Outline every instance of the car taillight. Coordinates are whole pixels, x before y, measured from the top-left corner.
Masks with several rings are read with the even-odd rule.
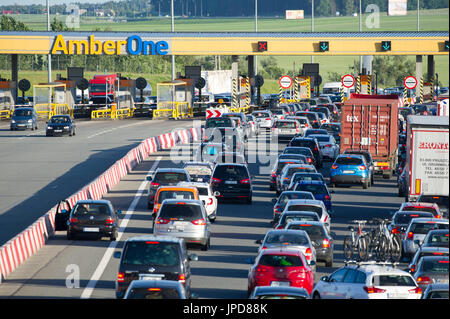
[[[322,242],[323,249],[324,248],[328,248],[330,247],[330,243],[328,239],[326,237]]]
[[[119,282],[123,282],[125,281],[125,277],[124,273],[120,272],[119,272],[117,276],[117,281]]]
[[[267,248],[268,247],[264,246],[260,249],[264,250],[267,249]]]
[[[325,198],[325,200],[330,200],[330,196],[328,195],[326,195]]]
[[[79,222],[78,218],[73,218],[73,217],[69,219],[69,222],[72,223],[78,223]]]
[[[323,147],[325,147],[329,148],[333,146],[332,144],[328,144]]]
[[[399,227],[396,227],[392,229],[392,233],[395,234],[400,234],[401,233],[399,229]]]
[[[305,127],[308,128],[310,126],[307,124],[305,124]]]
[[[267,272],[267,269],[262,267],[257,267],[256,270],[256,272]]]
[[[307,158],[307,161],[308,163],[312,163],[312,159],[311,158]]]
[[[338,167],[338,165],[334,165],[334,164],[330,167],[333,169],[337,169]]]
[[[279,212],[280,206],[281,205],[277,205],[274,207],[274,211],[276,212]]]
[[[411,273],[415,272],[415,265],[412,265],[410,268],[410,272],[413,272]]]
[[[371,286],[370,287],[364,286],[363,288],[366,292],[370,294],[373,293],[382,293],[386,292],[386,290]]]
[[[431,284],[432,282],[430,277],[426,276],[419,276],[417,279],[417,283],[422,284]]]
[[[155,182],[151,182],[151,187],[153,188],[157,188],[161,185],[160,184]]]
[[[366,166],[362,165],[357,167],[359,168],[357,169],[362,170],[366,170]]]
[[[312,253],[311,248],[308,247],[305,252],[305,256],[308,261],[311,261],[312,259]]]
[[[268,121],[272,120],[269,118],[264,119],[267,121]]]
[[[186,276],[183,274],[179,274],[178,279],[179,282],[183,284],[185,284],[186,280]]]
[[[407,239],[412,240],[414,235],[414,233],[413,232],[409,232],[407,235]]]
[[[244,179],[239,182],[242,184],[250,184],[250,179]]]
[[[317,145],[314,150],[317,151],[318,151]]]
[[[283,229],[283,227],[284,226],[280,225],[275,228],[277,229]]]
[[[203,219],[193,220],[192,222],[193,224],[198,226],[202,225],[206,225],[206,223],[205,219],[201,218]]]
[[[171,221],[170,220],[162,218],[157,218],[156,220],[156,224],[167,224]]]
[[[109,217],[105,220],[106,224],[113,224],[114,223],[114,219],[110,217]]]
[[[220,179],[215,178],[211,178],[211,183],[219,183],[223,181]]]
[[[416,287],[416,288],[408,290],[409,293],[420,294],[422,294],[422,289],[420,287]]]

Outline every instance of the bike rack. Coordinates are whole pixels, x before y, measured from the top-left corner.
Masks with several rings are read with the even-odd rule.
[[[344,262],[345,266],[347,266],[351,264],[354,264],[358,266],[359,267],[365,265],[372,265],[389,266],[393,266],[393,268],[395,268],[401,263],[397,262],[378,262],[374,260],[366,261],[349,260],[345,260]]]

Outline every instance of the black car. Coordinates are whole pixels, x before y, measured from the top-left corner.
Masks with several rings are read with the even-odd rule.
[[[321,168],[323,165],[323,157],[318,141],[314,138],[305,138],[301,137],[303,138],[293,138],[290,142],[288,146],[303,147],[309,147],[314,156],[315,162],[314,166],[315,165],[317,168]]]
[[[76,134],[76,124],[72,117],[69,115],[53,115],[47,123],[46,130],[46,136],[51,136],[62,135],[66,134],[70,136],[72,136]]]
[[[317,129],[320,127],[320,120],[318,114],[315,112],[305,111],[295,112],[295,116],[302,116],[307,117],[312,126]]]
[[[148,194],[148,209],[153,209],[154,203],[154,199],[157,189],[161,186],[172,186],[176,185],[180,182],[190,182],[190,177],[185,169],[173,168],[158,168],[155,173],[153,177],[147,176],[146,180],[151,182],[150,183]]]
[[[146,236],[148,235],[129,238],[125,241],[122,252],[118,251],[114,253],[114,258],[120,258],[119,268],[116,283],[116,297],[122,299],[128,287],[133,280],[168,280],[177,281],[183,284],[188,298],[191,296],[191,270],[189,261],[198,259],[197,255],[189,255],[187,249],[184,239],[180,238],[165,236]]]
[[[304,155],[307,159],[307,164],[309,164],[316,165],[314,156],[310,148],[308,147],[286,147],[283,151],[282,155],[283,154],[297,154]]]
[[[218,191],[220,194],[217,199],[243,199],[248,204],[252,204],[252,186],[250,174],[246,165],[241,164],[219,163],[215,167],[210,181],[213,192]]]
[[[396,211],[393,216],[391,222],[388,226],[392,233],[396,234],[403,235],[408,226],[410,222],[413,218],[433,218],[434,216],[433,214],[429,212],[411,211]]]
[[[120,211],[115,211],[112,206],[111,202],[107,200],[81,200],[76,202],[75,206],[72,209],[68,218],[67,227],[67,239],[70,240],[74,239],[78,235],[92,235],[98,238],[105,237],[110,237],[111,241],[117,240],[118,234],[118,228]]]
[[[330,123],[323,123],[320,127],[320,129],[323,129],[327,131],[328,133],[329,134],[333,136],[338,144],[340,143],[341,131],[341,124],[339,123],[332,122]]]

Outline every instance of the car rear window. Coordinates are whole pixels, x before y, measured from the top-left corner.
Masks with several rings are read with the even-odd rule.
[[[90,215],[105,216],[109,216],[111,214],[108,205],[102,204],[97,204],[93,203],[91,204],[78,204],[74,207],[74,211],[73,215],[75,216]]]
[[[449,197],[447,196],[436,196],[426,195],[422,195],[419,199],[420,202],[436,203],[439,207],[444,207],[448,208],[449,206]]]
[[[319,194],[328,194],[327,188],[322,184],[298,184],[296,188],[296,190],[308,191],[314,194],[314,195]]]
[[[315,170],[315,168],[311,167],[306,167],[296,166],[298,167],[293,167],[288,169],[287,172],[286,176],[292,176],[294,173],[299,172],[314,172]]]
[[[315,146],[315,145],[314,141],[310,140],[307,140],[293,139],[290,144],[292,146],[302,147],[306,147],[311,148]]]
[[[203,218],[201,209],[199,205],[188,204],[182,202],[174,204],[170,203],[171,204],[164,204],[161,208],[159,216],[164,219],[172,220],[176,220],[191,221]]]
[[[128,296],[128,299],[158,299],[156,300],[163,299],[180,299],[181,295],[180,297],[178,290],[174,288],[135,288],[131,290]]]
[[[441,291],[433,291],[429,293],[428,299],[449,299],[449,291],[447,290],[443,290]]]
[[[399,275],[374,275],[372,279],[372,282],[374,286],[416,286],[412,277],[411,276]]]
[[[298,154],[308,156],[312,155],[311,154],[311,152],[309,148],[286,148],[283,153],[286,154]]]
[[[295,129],[296,127],[296,123],[294,122],[281,121],[277,121],[274,125],[275,128],[290,129]]]
[[[432,207],[414,206],[407,206],[402,209],[404,211],[421,211],[425,212],[436,213],[436,209]]]
[[[299,174],[297,173],[293,175],[292,180],[295,183],[302,180],[311,181],[323,181],[323,176],[320,174],[313,174],[301,173]]]
[[[428,259],[422,259],[421,265],[419,267],[418,271],[429,273],[448,273],[449,271],[449,263],[448,259],[426,258]]]
[[[288,211],[304,211],[313,212],[317,213],[320,218],[322,215],[322,208],[318,206],[309,205],[305,204],[299,204],[297,205],[292,205],[288,207]]]
[[[318,136],[313,136],[320,142],[329,142],[330,140],[330,136],[326,136],[320,135]]]
[[[448,247],[449,245],[449,233],[444,234],[442,233],[437,233],[435,234],[430,234],[427,244],[429,244],[432,246],[441,246]]]
[[[427,234],[429,230],[434,229],[448,229],[450,225],[446,224],[436,223],[432,222],[428,223],[424,223],[420,222],[422,223],[413,223],[410,228],[410,231],[414,233],[415,234]]]
[[[325,232],[322,226],[317,225],[303,224],[293,224],[288,227],[288,229],[300,230],[304,230],[310,236],[325,236]]]
[[[287,255],[272,255],[266,254],[262,256],[261,257],[259,261],[259,265],[263,266],[278,267],[302,267],[303,263],[300,257],[299,256]]]
[[[286,225],[291,222],[298,221],[319,221],[319,219],[317,215],[308,215],[295,214],[291,215],[287,215],[282,219],[281,223],[284,225]]]
[[[417,214],[397,213],[395,216],[394,220],[394,224],[409,224],[410,221],[414,218],[426,217],[430,218],[434,217],[432,213],[420,213],[418,212]]]
[[[249,177],[248,173],[245,167],[241,166],[229,165],[219,165],[221,166],[217,166],[214,173],[214,177],[222,180],[225,179],[237,180],[248,179]]]
[[[309,245],[309,241],[308,240],[305,236],[301,235],[294,234],[282,233],[282,234],[274,232],[275,233],[269,233],[265,239],[264,243],[271,244],[275,244],[279,243],[281,244],[304,245]]]
[[[286,153],[278,156],[278,159],[293,159],[301,161],[301,162],[306,164],[307,160],[305,159],[307,158],[303,156],[305,155],[290,153],[292,154],[286,154]]]
[[[288,200],[303,199],[314,199],[312,194],[304,193],[289,193],[287,194],[281,195],[279,200],[278,202],[282,204],[287,203]]]
[[[208,188],[204,187],[197,187],[198,191],[199,191],[199,195],[204,196],[208,196],[209,192],[208,193]]]
[[[178,191],[164,190],[159,193],[158,198],[158,203],[162,203],[164,200],[169,199],[177,199],[184,200],[191,199],[195,199],[194,192],[192,191]]]
[[[253,115],[257,118],[268,118],[271,116],[268,113],[260,112],[256,113],[253,113]]]
[[[158,172],[160,173],[156,173],[154,181],[158,183],[176,183],[184,181],[188,181],[186,174],[179,172]]]
[[[284,111],[280,109],[272,109],[271,111],[273,114],[282,115]]]
[[[174,243],[170,243],[149,241],[138,241],[134,242],[128,242],[124,250],[123,259],[123,264],[128,265],[138,265],[169,266],[177,266],[180,264],[179,245]]]
[[[336,164],[345,165],[359,165],[363,164],[363,162],[360,158],[350,157],[338,157],[336,160]]]

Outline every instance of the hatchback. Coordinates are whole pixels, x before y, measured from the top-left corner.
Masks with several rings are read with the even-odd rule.
[[[304,137],[307,137],[311,135],[329,135],[328,131],[324,129],[311,129],[313,128],[306,130]]]
[[[47,123],[46,130],[46,136],[51,136],[62,135],[66,134],[70,136],[75,135],[76,133],[76,124],[72,117],[69,115],[53,115]]]
[[[305,156],[307,159],[307,164],[311,164],[316,166],[314,155],[309,147],[299,147],[289,146],[284,149],[282,154],[296,154]]]
[[[321,173],[307,172],[297,172],[293,174],[291,178],[290,183],[287,189],[289,190],[293,190],[297,187],[297,183],[304,180],[308,181],[312,181],[312,180],[325,182],[323,175]]]
[[[196,187],[189,186],[160,186],[157,190],[155,195],[152,216],[154,220],[164,200],[168,199],[187,200],[191,199],[195,200],[199,200],[199,193]]]
[[[258,123],[260,128],[269,129],[271,129],[273,125],[274,119],[273,121],[272,115],[270,111],[256,111],[251,114],[255,117],[257,123]]]
[[[274,203],[273,214],[273,218],[272,222],[273,224],[277,223],[282,212],[284,211],[285,207],[289,200],[300,199],[309,199],[314,200],[313,194],[311,192],[297,191],[283,191],[278,198],[272,200],[273,205]]]
[[[279,175],[285,166],[291,164],[302,164],[302,160],[284,159],[277,159],[272,169],[269,184],[269,189],[272,191],[277,189],[277,180]]]
[[[37,113],[35,109],[31,107],[21,107],[19,108],[15,108],[10,120],[10,130],[29,129],[34,130],[38,130],[38,117]]]
[[[287,116],[286,111],[281,108],[273,108],[269,110],[272,114],[275,120],[280,119],[278,120],[282,120]]]
[[[422,247],[436,247],[449,248],[449,229],[436,229],[434,230],[430,230],[427,234],[424,240],[423,239]]]
[[[311,136],[309,137],[316,138],[319,143],[323,157],[326,159],[334,161],[334,159],[338,156],[339,152],[339,146],[336,141],[332,135],[319,135],[313,134],[308,136]]]
[[[149,300],[174,299],[187,299],[186,292],[183,285],[179,281],[165,280],[151,280],[143,279],[141,280],[133,280],[126,291],[123,299],[145,299]]]
[[[153,176],[147,176],[146,180],[150,182],[148,193],[148,197],[147,204],[148,209],[153,209],[155,195],[157,190],[161,186],[175,186],[180,182],[185,181],[190,182],[190,177],[185,169],[173,168],[158,168]]]
[[[321,261],[325,262],[325,267],[333,267],[334,242],[328,231],[322,222],[302,221],[295,221],[287,224],[285,228],[286,229],[301,230],[305,231],[308,235],[316,252],[316,257],[317,261]]]
[[[416,268],[417,264],[420,259],[421,258],[425,256],[449,256],[449,248],[437,247],[427,247],[421,246],[416,252],[410,262],[407,270],[413,274],[416,270]]]
[[[422,298],[423,299],[443,299],[448,300],[449,298],[449,285],[448,283],[446,284],[429,284],[423,293]]]
[[[371,154],[370,152],[366,150],[350,149],[346,149],[343,154],[349,154],[360,155],[364,156],[365,161],[369,169],[370,173],[370,180],[371,185],[374,185],[374,172],[375,172],[373,159]]]
[[[299,134],[303,136],[307,129],[311,128],[312,126],[309,122],[308,118],[307,117],[297,116],[288,116],[287,119],[294,120],[298,122],[300,126],[300,131],[302,132]]]
[[[415,211],[428,212],[432,213],[435,218],[442,218],[438,205],[434,203],[430,203],[412,202],[404,202],[406,203],[402,203],[400,208],[399,211],[410,211],[414,212]]]
[[[221,194],[217,198],[230,199],[242,199],[248,204],[252,204],[252,183],[250,174],[246,165],[240,164],[224,164],[220,163],[215,166],[210,183],[213,191]]]
[[[290,140],[294,137],[301,135],[300,126],[300,125],[297,121],[284,119],[285,120],[276,120],[272,128],[272,134],[273,134],[272,138],[277,138],[279,142],[280,141],[285,140]]]
[[[177,281],[182,284],[186,292],[188,299],[191,295],[191,272],[190,261],[199,260],[195,254],[188,254],[187,248],[184,240],[170,236],[156,236],[146,235],[128,238],[124,243],[122,251],[118,251],[114,252],[114,257],[120,259],[118,273],[115,285],[116,298],[123,298],[127,289],[132,281],[141,279],[144,280],[166,280]]]
[[[310,211],[287,211],[286,208],[281,215],[279,219],[278,224],[276,224],[274,228],[279,230],[284,229],[290,222],[297,221],[315,221],[320,222],[320,218],[318,214],[314,212]]]
[[[210,239],[211,235],[210,224],[207,213],[201,200],[188,200],[166,199],[162,204],[155,220],[155,224],[153,230],[153,234],[159,236],[164,235],[183,238],[187,244],[199,244],[205,252],[210,246]]]
[[[308,264],[305,257],[301,251],[283,248],[275,248],[273,249],[266,249],[261,251],[256,258],[254,263],[249,271],[248,278],[248,295],[250,296],[256,286],[261,286],[284,286],[305,288],[310,294],[314,284],[314,273],[312,269]]]
[[[398,211],[393,214],[392,220],[388,227],[391,232],[395,234],[403,235],[410,222],[413,218],[432,218],[434,217],[432,213],[428,212],[424,212],[416,211],[418,212],[410,211]]]
[[[434,283],[438,283],[449,284],[449,256],[424,256],[418,261],[414,276],[419,286],[424,291],[428,285]]]
[[[300,111],[295,113],[295,116],[298,116],[307,117],[312,126],[312,128],[319,128],[321,124],[320,121],[318,114],[314,112],[306,111]]]
[[[191,186],[197,189],[199,194],[199,198],[203,203],[207,212],[209,220],[213,222],[217,219],[217,214],[218,202],[216,196],[218,196],[221,194],[218,192],[213,192],[210,183],[192,182],[180,182],[177,186]]]
[[[67,239],[70,240],[75,239],[77,235],[92,235],[98,238],[105,237],[109,237],[111,241],[115,241],[118,237],[119,221],[119,215],[121,211],[115,211],[110,201],[106,200],[81,200],[76,202],[75,206],[72,209],[68,220],[67,235]]]
[[[313,212],[317,214],[320,222],[324,224],[328,232],[330,232],[331,218],[327,210],[325,205],[322,201],[315,199],[296,199],[294,200],[289,200],[286,204],[284,212],[295,211],[304,211]]]
[[[331,167],[330,174],[330,186],[334,187],[340,184],[358,184],[362,185],[363,189],[367,189],[370,185],[371,176],[369,168],[362,155],[351,155],[341,154],[335,160]]]
[[[325,130],[336,139],[337,142],[340,143],[341,131],[341,123],[331,122],[329,123],[325,123],[320,126],[320,129]]]
[[[320,200],[324,203],[326,208],[330,213],[332,210],[332,203],[331,192],[329,191],[327,186],[325,182],[312,180],[310,181],[304,180],[298,182],[295,189],[297,190],[306,191],[310,191],[314,196],[316,200]]]
[[[313,173],[317,172],[315,167],[313,165],[303,164],[289,164],[283,167],[283,169],[277,178],[276,191],[278,196],[282,191],[283,191],[287,190],[290,183],[291,178],[294,173],[301,172],[306,172]]]

